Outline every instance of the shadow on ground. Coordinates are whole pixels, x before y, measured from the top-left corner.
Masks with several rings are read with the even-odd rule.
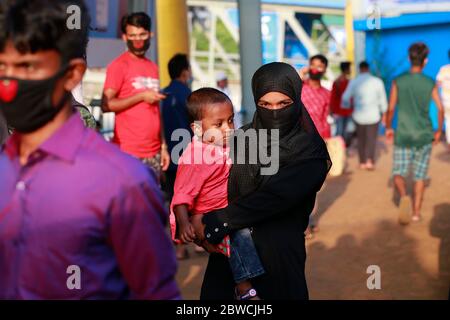
[[[328,248],[320,241],[313,242],[307,247],[308,256],[306,273],[310,292],[310,299],[447,299],[449,287],[448,275],[450,271],[449,264],[450,229],[449,216],[450,204],[436,206],[435,216],[431,225],[432,235],[441,239],[440,262],[440,274],[439,278],[432,277],[422,266],[415,252],[417,245],[416,240],[406,234],[406,228],[386,220],[381,221],[366,237],[359,241],[352,235],[344,235],[339,238],[334,247]],[[367,268],[372,265],[380,266],[381,272],[381,290],[368,290],[367,285],[367,280],[371,274],[367,274]]]

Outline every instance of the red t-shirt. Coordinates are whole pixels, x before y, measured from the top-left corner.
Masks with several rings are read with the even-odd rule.
[[[221,209],[227,207],[228,203],[228,190],[227,186],[231,165],[231,160],[229,156],[229,148],[225,148],[209,144],[204,143],[194,136],[191,142],[183,153],[179,160],[174,187],[174,193],[170,207],[170,224],[173,241],[179,242],[176,236],[176,220],[173,208],[178,205],[187,205],[190,215],[205,214],[211,211]],[[217,246],[218,252],[222,253],[229,257],[230,253],[229,244],[229,238],[225,238],[223,242]]]
[[[303,82],[302,94],[301,99],[312,119],[319,133],[323,139],[330,138],[331,134],[330,124],[326,121],[329,114],[330,104],[330,91],[323,87],[315,88],[309,85],[308,81]]]
[[[345,109],[341,107],[342,100],[342,96],[346,89],[348,85],[349,81],[345,76],[341,75],[334,81],[331,93],[330,107],[332,112],[337,115],[347,117],[351,115],[353,111],[353,109]]]
[[[160,131],[161,129],[159,103],[151,104],[145,102],[141,102],[124,111],[116,113],[114,135],[113,142],[117,143],[123,151],[139,158],[143,158],[152,157],[160,151],[161,147],[161,140]],[[146,58],[137,58],[127,51],[114,60],[107,68],[106,79],[104,86],[104,90],[112,88],[118,92],[117,98],[126,98],[148,89],[159,90],[159,81],[158,68],[156,64]]]

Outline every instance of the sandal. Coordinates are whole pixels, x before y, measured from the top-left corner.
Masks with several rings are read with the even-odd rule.
[[[411,219],[413,223],[414,222],[420,222],[422,220],[422,216],[420,215],[413,215]]]
[[[400,198],[399,209],[399,213],[398,220],[401,225],[406,225],[410,223],[411,219],[411,201],[409,197],[405,196]]]

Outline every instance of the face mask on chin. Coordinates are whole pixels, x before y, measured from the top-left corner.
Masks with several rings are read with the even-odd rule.
[[[49,78],[41,80],[26,80],[10,77],[0,77],[0,110],[3,114],[9,126],[21,133],[30,133],[42,127],[53,119],[63,107],[70,97],[70,92],[65,92],[63,96],[57,104],[53,106],[53,95],[56,83],[66,72],[68,68],[63,68],[55,75]]]
[[[145,40],[127,40],[127,46],[130,52],[137,56],[144,56],[150,47],[150,38],[149,38]]]
[[[324,76],[324,72],[321,72],[314,69],[310,69],[309,74],[310,79],[315,80],[319,80]]]

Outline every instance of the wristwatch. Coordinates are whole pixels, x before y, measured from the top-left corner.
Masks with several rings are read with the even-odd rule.
[[[257,296],[257,292],[256,291],[254,288],[249,289],[245,294],[239,296],[239,300],[248,300]]]

